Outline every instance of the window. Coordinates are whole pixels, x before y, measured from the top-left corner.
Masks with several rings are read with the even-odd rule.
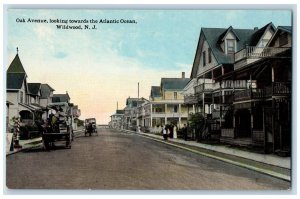
[[[234,53],[235,51],[235,40],[229,39],[227,41],[227,53]]]
[[[262,39],[260,47],[265,47],[267,44],[269,40],[267,39]]]
[[[209,48],[208,51],[208,63],[211,63],[212,59],[211,54],[211,48]]]
[[[206,52],[204,50],[203,55],[203,66],[207,65],[206,64]]]
[[[22,103],[23,103],[23,92],[21,90],[19,94],[20,95],[19,98],[19,102]]]
[[[174,113],[177,113],[178,109],[177,105],[174,105]]]
[[[279,46],[282,46],[288,44],[288,37],[287,33],[282,33],[279,37]]]
[[[177,92],[174,92],[174,99],[177,99]]]

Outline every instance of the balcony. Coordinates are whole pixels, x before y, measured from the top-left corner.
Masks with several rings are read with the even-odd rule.
[[[291,83],[289,82],[274,82],[273,81],[272,86],[266,88],[265,91],[265,95],[266,97],[277,96],[287,96],[291,94]]]
[[[247,90],[237,91],[234,93],[234,101],[241,101],[255,99],[263,99],[264,97],[264,90],[262,89],[245,89]]]
[[[219,83],[203,83],[194,87],[195,91],[195,93],[212,92],[210,91],[216,90],[220,88]]]
[[[198,103],[198,101],[197,96],[193,95],[187,95],[189,96],[184,96],[184,104],[194,104]]]
[[[272,85],[263,89],[248,89],[240,91],[236,91],[234,94],[234,101],[239,101],[255,99],[261,99],[268,98],[274,96],[287,96],[291,94],[291,84],[288,82],[273,82]]]
[[[225,89],[240,88],[244,89],[247,88],[247,80],[224,80],[223,82],[222,80],[221,87]]]
[[[247,47],[235,53],[234,58],[235,58],[235,62],[237,62],[245,58],[256,58],[273,57],[286,57],[286,55],[282,52],[284,52],[291,49],[292,48],[282,47],[259,47],[247,46]]]
[[[234,70],[236,70],[261,58],[268,58],[266,57],[275,58],[287,58],[291,57],[290,52],[288,55],[287,52],[292,48],[282,47],[259,47],[247,46],[247,47],[239,51],[234,54],[235,65],[234,66]]]

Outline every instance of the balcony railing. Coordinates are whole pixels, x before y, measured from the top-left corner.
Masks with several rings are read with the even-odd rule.
[[[240,91],[236,91],[234,94],[234,100],[237,101],[247,100],[254,99],[261,99],[270,97],[275,96],[286,96],[290,94],[291,92],[291,84],[288,82],[275,82],[271,84],[273,85],[272,86],[264,88],[265,89],[248,89]]]
[[[247,90],[237,91],[234,93],[234,101],[240,101],[254,99],[262,99],[264,96],[264,90],[262,89],[245,89]]]
[[[275,96],[283,96],[291,94],[291,83],[289,82],[276,82],[272,83],[272,86],[266,88],[265,91],[265,95],[266,97]]]
[[[283,57],[287,55],[281,54],[282,53],[292,48],[280,47],[259,47],[247,46],[247,47],[239,51],[234,54],[235,62],[239,61],[245,58],[255,58],[274,57]]]
[[[219,89],[220,88],[219,83],[203,83],[194,87],[195,91],[195,93],[201,93],[206,91],[208,92]]]
[[[246,88],[247,86],[247,80],[224,80],[226,81],[222,81],[221,87],[224,88]]]
[[[189,96],[184,96],[184,103],[187,104],[195,104],[199,101],[198,100],[197,96],[193,95],[187,95]]]

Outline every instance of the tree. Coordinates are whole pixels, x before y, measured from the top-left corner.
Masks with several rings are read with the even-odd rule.
[[[194,113],[196,114],[191,114],[189,118],[189,126],[190,128],[195,130],[196,135],[196,139],[198,142],[201,138],[201,135],[203,130],[205,126],[205,119],[202,113]]]

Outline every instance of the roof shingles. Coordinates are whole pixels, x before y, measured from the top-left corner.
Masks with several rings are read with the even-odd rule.
[[[161,81],[161,87],[165,90],[182,90],[190,80],[190,78],[162,78]]]

